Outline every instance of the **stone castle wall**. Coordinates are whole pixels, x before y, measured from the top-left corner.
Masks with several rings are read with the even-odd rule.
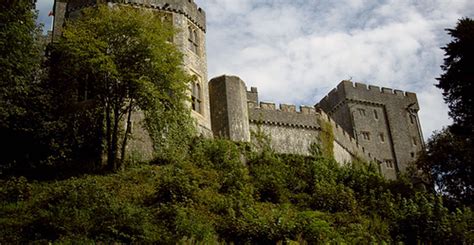
[[[321,129],[318,120],[318,115],[312,107],[301,106],[299,111],[296,111],[296,106],[281,104],[278,110],[275,108],[275,104],[262,102],[258,105],[252,101],[248,101],[248,109],[250,125],[250,130],[256,132],[260,130],[266,135],[270,136],[272,149],[280,153],[288,153],[308,155],[310,147],[312,143],[317,143]]]
[[[385,163],[381,166],[384,173],[392,178],[396,177],[397,173],[405,171],[410,162],[416,159],[418,152],[422,150],[423,144],[423,139],[417,113],[419,109],[416,94],[407,92],[358,83],[353,83],[349,81],[343,81],[316,105],[325,111],[366,149],[378,157]]]
[[[311,144],[316,143],[320,143],[321,123],[323,121],[329,123],[333,131],[334,139],[334,156],[335,160],[342,164],[357,159],[379,162],[380,160],[370,153],[353,138],[340,126],[330,117],[324,112],[308,106],[300,106],[298,112],[295,105],[280,104],[279,109],[275,108],[275,103],[262,102],[258,105],[249,100],[249,110],[250,130],[261,130],[266,134],[270,136],[272,148],[277,152],[282,153],[288,153],[308,155]]]
[[[322,111],[317,111],[314,107],[304,106],[297,107],[294,105],[280,104],[277,109],[275,103],[263,102],[258,102],[258,93],[256,87],[247,92],[245,84],[239,77],[224,75],[213,79],[209,83],[210,89],[212,126],[215,137],[247,142],[255,139],[250,137],[252,131],[256,132],[260,131],[269,137],[272,149],[279,153],[286,153],[310,155],[310,146],[314,143],[320,143],[321,121],[328,122],[333,130],[334,140],[334,158],[342,164],[357,159],[369,161],[379,161],[353,138],[340,126],[326,114]]]

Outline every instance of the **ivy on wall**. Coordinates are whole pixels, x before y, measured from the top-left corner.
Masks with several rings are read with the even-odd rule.
[[[320,137],[321,149],[322,156],[333,159],[334,157],[334,134],[332,126],[328,121],[323,120],[319,120],[319,122],[321,129]]]

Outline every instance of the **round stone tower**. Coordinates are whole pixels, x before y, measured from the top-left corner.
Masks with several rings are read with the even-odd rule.
[[[206,40],[206,16],[204,11],[195,4],[194,0],[55,0],[54,11],[55,18],[53,28],[53,40],[56,40],[61,35],[61,31],[65,18],[73,17],[81,9],[87,7],[96,5],[97,3],[128,4],[138,7],[155,10],[160,13],[163,20],[171,23],[178,31],[172,40],[183,54],[183,62],[185,70],[195,78],[194,83],[190,85],[190,90],[189,94],[191,98],[192,117],[196,120],[198,132],[207,137],[212,137],[210,114],[207,69]]]

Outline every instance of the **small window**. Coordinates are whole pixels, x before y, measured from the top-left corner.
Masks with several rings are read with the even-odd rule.
[[[386,161],[385,159],[386,166],[387,168],[392,169],[394,168],[394,165],[392,160],[388,159]]]
[[[418,145],[417,144],[417,141],[415,137],[413,137],[412,140],[414,146]]]
[[[416,116],[414,115],[410,115],[410,122],[411,124],[415,124],[416,120]]]
[[[377,121],[379,119],[378,115],[377,110],[374,109],[374,116]]]
[[[365,140],[370,140],[370,133],[368,132],[361,132],[362,135]]]
[[[365,109],[359,108],[358,107],[358,111],[361,116],[365,116],[366,114]]]
[[[198,33],[197,29],[190,25],[188,27],[188,39],[189,49],[195,53],[198,54],[198,49],[199,45],[198,44],[199,42]]]
[[[415,154],[416,153],[412,152],[410,153],[412,158],[415,158]]]
[[[192,102],[192,109],[197,112],[200,113],[201,113],[201,100],[202,102],[201,95],[201,88],[199,83],[198,82],[194,82],[192,86],[192,94],[191,98]]]
[[[381,142],[385,142],[385,137],[383,133],[380,133],[379,135]]]

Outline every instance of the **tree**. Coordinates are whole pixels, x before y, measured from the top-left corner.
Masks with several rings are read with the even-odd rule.
[[[442,68],[444,72],[438,80],[439,82],[436,86],[443,90],[444,99],[448,103],[450,111],[449,114],[454,120],[454,129],[459,131],[459,133],[468,136],[473,140],[474,130],[474,98],[471,93],[474,89],[474,20],[467,18],[463,18],[458,21],[456,28],[452,29],[447,29],[447,31],[454,39],[444,48],[445,54],[444,64]]]
[[[438,79],[437,87],[443,90],[443,95],[450,108],[449,115],[455,120],[452,125],[433,135],[428,142],[425,150],[417,161],[417,165],[428,173],[439,192],[446,197],[456,205],[471,205],[474,198],[474,192],[472,180],[473,173],[474,131],[474,100],[472,94],[474,90],[474,21],[468,18],[463,18],[458,21],[456,28],[446,30],[454,38],[447,46],[442,48],[446,52],[443,66],[441,66],[444,72]]]
[[[97,136],[104,145],[103,150],[107,157],[107,165],[110,170],[116,170],[122,167],[125,156],[126,146],[131,134],[131,118],[134,111],[141,110],[147,115],[148,131],[155,141],[171,140],[178,139],[173,134],[188,135],[190,122],[188,109],[185,105],[187,94],[187,84],[191,79],[182,68],[182,55],[170,41],[175,30],[161,22],[158,14],[122,5],[107,6],[101,5],[94,8],[85,9],[79,18],[68,21],[61,40],[52,50],[52,75],[61,97],[68,100],[69,111],[89,111]],[[95,142],[96,148],[100,147],[100,143]],[[125,120],[126,128],[121,128]]]
[[[425,151],[418,160],[418,165],[431,177],[431,181],[435,184],[438,191],[446,196],[456,206],[460,204],[472,205],[472,201],[474,197],[474,192],[473,179],[474,174],[473,169],[473,151],[472,144],[463,137],[453,134],[451,128],[447,128],[434,134],[427,143]]]
[[[41,46],[38,40],[40,33],[39,27],[35,24],[36,14],[34,10],[34,5],[31,0],[5,0],[0,2],[0,125],[0,134],[3,142],[8,142],[2,146],[2,156],[0,160],[0,169],[8,169],[20,165],[24,165],[38,159],[40,155],[44,155],[44,144],[40,144],[40,136],[36,134],[36,129],[42,126],[36,116],[42,108],[38,91],[39,75],[39,70],[41,62]]]

